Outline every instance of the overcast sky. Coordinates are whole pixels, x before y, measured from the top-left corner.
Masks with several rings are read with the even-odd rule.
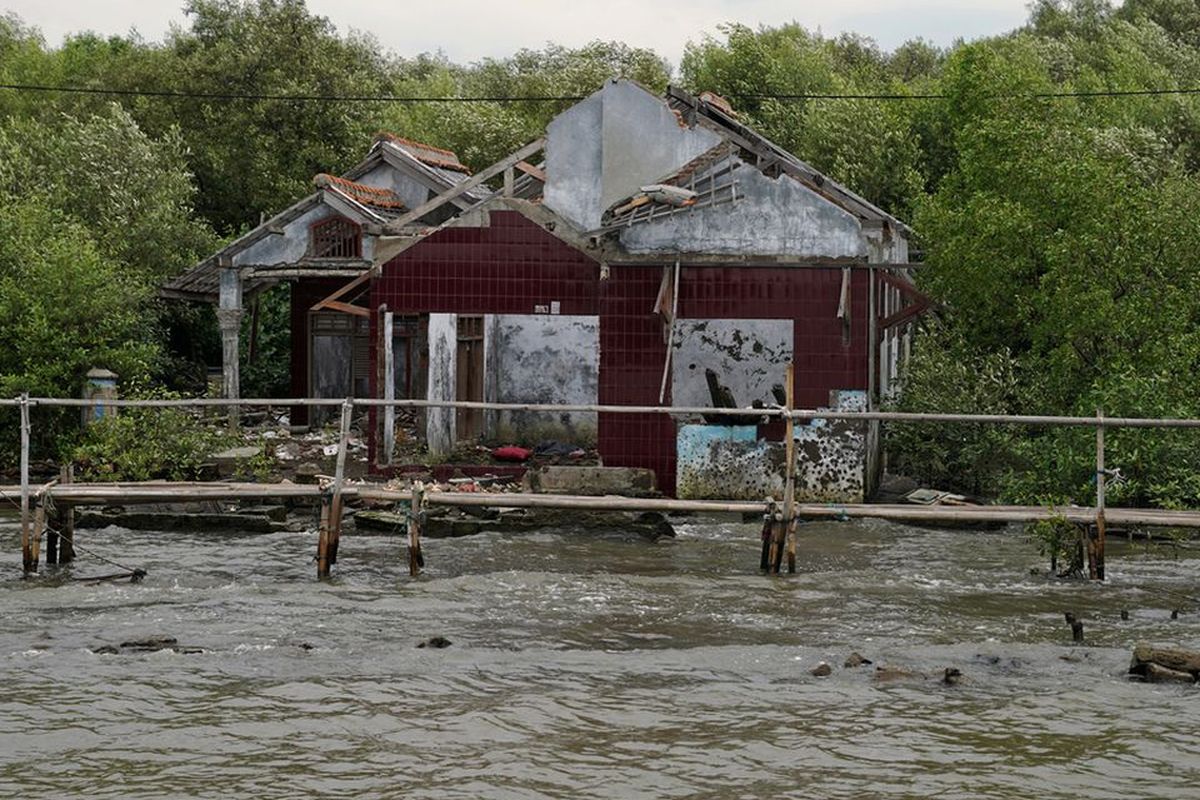
[[[505,56],[522,47],[538,48],[548,41],[575,47],[597,38],[652,48],[677,66],[686,43],[717,32],[717,25],[731,20],[755,27],[795,21],[831,36],[848,30],[871,36],[888,50],[918,35],[944,46],[959,37],[969,39],[1008,31],[1026,21],[1026,0],[780,0],[472,0],[309,0],[308,8],[331,19],[343,32],[352,28],[374,33],[385,47],[407,56],[440,50],[456,61],[467,62],[488,56]],[[58,44],[65,33],[89,30],[104,34],[124,34],[135,28],[147,40],[159,39],[172,22],[184,22],[183,0],[0,0],[0,9],[12,12],[41,29],[50,44]]]

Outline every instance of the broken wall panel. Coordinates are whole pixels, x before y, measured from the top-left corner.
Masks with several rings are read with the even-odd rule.
[[[738,407],[747,407],[757,401],[764,405],[782,403],[775,395],[783,393],[787,366],[793,361],[794,323],[790,320],[728,319],[681,319],[676,322],[672,360],[672,395],[675,406],[702,407],[713,405],[705,370],[711,369],[722,386],[729,390]]]
[[[677,438],[677,482],[675,496],[684,499],[700,499],[761,500],[767,497],[783,498],[786,476],[786,455],[783,443],[759,439],[757,426],[680,425]]]
[[[783,441],[761,438],[759,428],[751,426],[681,425],[677,437],[677,472],[676,497],[690,499],[718,499],[761,500],[767,497],[782,499],[786,480],[786,451]],[[795,496],[798,503],[862,503],[868,492],[868,423],[815,420],[807,425],[797,425],[794,434],[796,459]],[[864,410],[867,395],[859,390],[832,393],[830,407],[840,410]]]
[[[620,229],[620,243],[631,253],[659,253],[677,251],[680,242],[688,242],[688,248],[695,252],[734,255],[777,255],[801,258],[826,257],[864,257],[867,253],[859,220],[846,211],[816,195],[787,175],[772,179],[751,165],[743,164],[734,170],[732,179],[737,181],[735,202],[694,208]]]

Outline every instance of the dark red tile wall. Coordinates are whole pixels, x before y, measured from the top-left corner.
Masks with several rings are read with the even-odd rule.
[[[662,276],[662,266],[612,266],[608,279],[599,281],[599,265],[515,212],[493,212],[489,228],[444,228],[389,262],[373,285],[369,306],[376,311],[383,302],[396,313],[534,314],[534,306],[559,301],[561,314],[599,315],[601,325],[599,396],[600,404],[657,405],[666,350],[661,321],[652,311]],[[825,406],[831,390],[867,388],[867,273],[856,269],[852,277],[852,341],[844,343],[842,323],[836,316],[843,272],[840,267],[818,268],[696,267],[681,270],[679,318],[794,319],[796,404],[801,407]],[[598,447],[606,465],[647,467],[655,470],[660,490],[673,495],[675,479],[675,422],[666,415],[600,414]]]
[[[376,310],[383,302],[395,313],[534,314],[536,306],[558,301],[563,315],[596,315],[599,265],[516,212],[492,212],[488,228],[450,227],[437,232],[387,263],[380,278],[373,285],[370,306]]]
[[[681,269],[678,317],[697,319],[793,319],[796,369],[794,387],[797,407],[826,407],[831,389],[867,389],[867,335],[868,275],[861,269],[851,274],[851,338],[845,342],[842,323],[836,316],[841,292],[842,268],[798,268],[699,267]],[[601,357],[600,400],[602,404],[657,405],[666,350],[660,318],[652,312],[662,277],[662,266],[630,267],[614,267],[601,289]],[[675,481],[675,423],[667,416],[603,414],[600,419],[599,446],[606,464],[654,468],[662,491],[673,494]]]

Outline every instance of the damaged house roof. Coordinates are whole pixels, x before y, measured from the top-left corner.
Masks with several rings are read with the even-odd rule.
[[[568,234],[561,226],[571,226],[570,238],[600,247],[614,264],[625,259],[640,261],[677,257],[687,246],[681,246],[668,253],[626,251],[621,230],[718,205],[736,203],[742,196],[738,171],[747,169],[773,181],[784,175],[820,200],[859,221],[865,230],[880,227],[906,238],[911,232],[907,224],[820,172],[740,121],[726,100],[706,91],[698,97],[676,87],[669,87],[664,98],[631,80],[618,80],[611,83],[634,86],[673,115],[672,128],[677,125],[681,132],[706,133],[692,140],[713,142],[683,164],[664,174],[644,174],[635,191],[605,206],[594,224],[559,217],[557,235]],[[571,187],[567,191],[575,194],[576,178],[548,175],[544,163],[534,168],[524,161],[514,161],[515,154],[479,174],[499,174],[497,168],[503,167],[514,175],[510,192],[488,190],[473,207],[481,211],[493,206],[490,201],[503,197],[521,199],[537,204],[546,201],[547,180]],[[420,225],[389,226],[378,253],[380,262],[412,245],[437,229]],[[582,155],[584,160],[595,157],[607,159],[611,144],[607,126],[601,136],[604,155]],[[796,257],[762,255],[759,260],[785,262]],[[572,170],[573,160],[560,161],[556,168]],[[449,219],[442,226],[478,223]],[[846,255],[843,260],[863,261],[865,255]],[[584,134],[582,129],[563,131],[574,138]],[[711,256],[718,259],[732,256],[713,251]],[[640,154],[633,152],[631,160],[636,164]],[[446,204],[460,199],[447,197]],[[629,171],[623,164],[615,169]]]
[[[470,171],[452,151],[407,139],[387,132],[377,134],[364,160],[341,176],[320,173],[314,177],[315,191],[231,242],[192,268],[166,283],[160,293],[165,297],[211,301],[218,295],[220,266],[236,263],[236,257],[269,237],[284,234],[284,228],[322,204],[330,206],[336,212],[360,225],[383,225],[408,210],[408,204],[393,189],[370,185],[361,181],[384,164],[437,194],[470,178]],[[246,267],[275,268],[275,274],[255,276],[252,271],[245,276],[244,292],[252,294],[278,281],[287,266],[302,266],[319,260],[330,276],[359,273],[371,265],[367,259],[315,259],[305,256],[296,261],[273,264],[237,264]],[[464,192],[456,206],[465,208],[482,201],[491,191]]]

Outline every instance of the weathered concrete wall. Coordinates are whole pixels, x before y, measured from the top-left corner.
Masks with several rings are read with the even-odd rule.
[[[379,188],[389,189],[402,199],[406,206],[410,209],[415,208],[428,200],[432,194],[425,185],[414,178],[401,172],[384,161],[369,172],[356,179],[359,183]]]
[[[616,80],[553,119],[547,127],[545,205],[586,231],[598,228],[605,209],[682,166],[721,142],[721,137],[707,129],[685,127],[662,99],[630,81]]]
[[[739,406],[749,406],[755,399],[765,404],[773,404],[772,386],[784,386],[787,365],[793,360],[793,320],[729,320],[680,320],[676,322],[675,349],[672,361],[672,399],[675,406],[703,407],[712,405],[705,375],[705,368],[713,369],[723,385],[730,389]]]
[[[769,496],[781,499],[785,490],[786,454],[783,442],[770,442],[758,439],[756,426],[681,425],[677,437],[677,458],[676,497],[684,499],[712,499],[761,500]]]
[[[497,403],[597,404],[598,400],[599,352],[599,318],[595,316],[539,315],[495,315],[491,326],[485,325],[485,331],[494,340],[485,347],[485,353],[494,353],[494,366],[488,369]],[[595,443],[597,421],[595,413],[543,413],[499,411],[489,435],[498,440],[531,444],[547,439],[589,445]]]
[[[856,217],[819,196],[787,175],[771,179],[753,166],[742,164],[732,172],[738,183],[736,201],[682,212],[620,230],[620,241],[629,252],[648,253],[681,251],[725,254],[784,255],[804,258],[825,257],[862,257],[868,253],[860,222]]]
[[[233,256],[233,261],[236,266],[260,265],[265,266],[296,262],[307,254],[310,240],[309,230],[312,225],[321,220],[338,215],[335,210],[324,204],[318,204],[287,224],[282,235],[268,235]]]
[[[784,443],[757,439],[757,428],[753,426],[684,425],[679,428],[677,439],[677,497],[693,499],[715,499],[720,498],[758,500],[769,497],[783,498],[786,478],[786,457]],[[802,502],[861,503],[867,491],[867,425],[863,423],[817,420],[808,425],[798,425],[795,430],[796,464],[796,501]],[[866,401],[865,391],[835,392],[832,404],[840,410],[862,410]]]
[[[429,314],[428,333],[429,357],[428,367],[427,398],[431,400],[454,400],[456,391],[457,314]],[[434,457],[443,457],[452,450],[456,440],[456,418],[455,409],[430,407],[426,414],[426,439],[430,454]]]
[[[862,503],[867,489],[868,424],[834,420],[815,420],[807,425],[797,425],[795,429],[796,455],[796,497],[806,502]],[[833,392],[830,408],[845,411],[862,411],[866,409],[867,396],[863,390]]]

